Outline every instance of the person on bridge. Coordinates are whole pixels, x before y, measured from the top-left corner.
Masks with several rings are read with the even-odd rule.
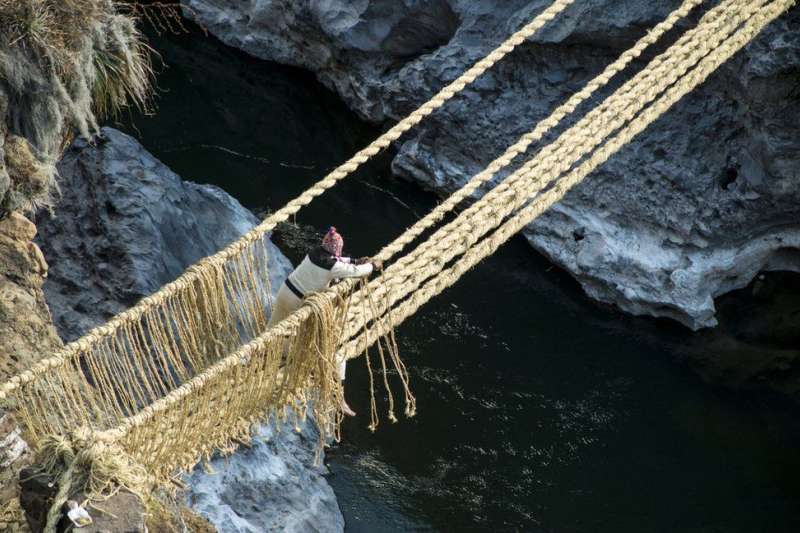
[[[331,226],[319,245],[310,250],[303,260],[288,277],[280,287],[270,317],[269,326],[276,324],[301,307],[305,297],[327,288],[334,279],[366,277],[381,266],[380,262],[367,258],[354,259],[342,256],[344,244],[344,240],[335,227]],[[343,398],[342,405],[343,414],[355,417],[355,413]],[[346,372],[346,361],[342,360],[339,364],[339,375],[343,385]]]

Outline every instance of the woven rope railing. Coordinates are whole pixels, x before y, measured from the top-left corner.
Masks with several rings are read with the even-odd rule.
[[[292,338],[297,321],[287,320],[185,384],[116,428],[105,432],[102,437],[119,443],[152,471],[167,475],[172,468],[194,464],[197,459],[230,441],[231,425],[234,421],[241,438],[248,434],[249,424],[264,416],[264,408],[276,395],[270,382],[279,375],[275,354],[286,338]],[[407,300],[392,310],[394,324],[408,316],[434,293],[450,283],[497,246],[533,214],[538,214],[670,107],[680,97],[702,81],[714,69],[751,38],[754,33],[788,6],[788,0],[771,4],[769,10],[760,10],[760,5],[736,0],[729,0],[716,12],[707,14],[694,31],[653,62],[661,68],[679,67],[673,84],[664,84],[663,78],[650,76],[653,86],[640,91],[620,89],[611,97],[610,108],[623,112],[625,118],[607,128],[594,128],[599,132],[620,132],[582,163],[580,153],[585,153],[600,144],[587,139],[580,143],[582,148],[576,152],[569,143],[558,143],[559,150],[551,153],[543,150],[536,159],[543,160],[571,156],[572,163],[557,166],[566,173],[578,162],[579,166],[554,188],[534,198],[534,202],[504,224],[489,238],[476,245],[465,247],[466,255],[452,267],[443,269]],[[365,343],[371,342],[387,330],[373,330],[345,345],[345,353],[350,356],[359,353]],[[530,189],[520,186],[519,193],[507,186],[501,199],[527,194]],[[609,113],[601,112],[594,115],[592,121],[605,122]],[[328,350],[320,359],[331,365],[335,355]],[[656,102],[643,113],[636,115],[650,102]],[[214,405],[215,409],[197,409],[206,404]],[[689,42],[703,49],[692,52]],[[681,77],[699,62],[700,67]],[[527,170],[535,170],[537,166],[526,165]],[[321,302],[328,293],[318,295]],[[291,399],[283,397],[282,402],[290,403]],[[505,215],[497,219],[499,225]],[[669,86],[665,95],[658,97]],[[429,242],[440,242],[434,237]],[[745,27],[737,30],[744,21]],[[569,138],[571,130],[564,134]]]
[[[177,387],[181,383],[264,331],[269,308],[267,280],[265,235],[278,223],[286,220],[314,198],[356,169],[454,96],[571,4],[575,0],[558,0],[418,109],[348,161],[224,250],[197,263],[178,279],[68,346],[59,353],[42,361],[0,387],[0,401],[14,392],[29,397],[39,411],[50,413],[48,417],[33,417],[23,409],[22,415],[33,441],[64,426],[87,425],[94,427],[108,427]],[[70,399],[74,409],[64,409],[62,405],[49,405],[54,394]],[[98,388],[120,390],[120,394],[100,394]],[[40,382],[38,377],[47,375],[46,382]]]
[[[192,267],[194,279],[175,300],[168,297],[150,312],[117,326],[125,335],[103,337],[103,352],[88,350],[70,360],[50,360],[44,371],[12,384],[23,393],[17,406],[30,433],[64,432],[64,421],[83,431],[88,427],[93,439],[119,446],[158,480],[169,479],[176,469],[188,469],[200,458],[249,438],[252,423],[270,414],[286,417],[288,405],[301,417],[310,404],[323,436],[336,434],[341,415],[339,408],[341,393],[334,368],[339,355],[356,356],[502,244],[671,107],[759,32],[766,24],[793,5],[794,0],[725,0],[702,17],[700,22],[611,95],[484,196],[350,297],[347,285],[311,297],[306,306],[268,331],[264,322],[269,308],[264,233],[252,242],[257,248],[242,248],[242,254]],[[381,252],[382,258],[395,255],[549,131],[634,58],[690,11],[699,2],[687,2],[548,118],[523,137],[454,196],[460,199],[429,215]],[[400,371],[401,362],[389,361]]]
[[[366,162],[386,148],[429,115],[441,107],[517,47],[532,36],[571,4],[575,0],[557,0],[522,28],[412,113],[336,169],[233,243],[219,252],[200,261],[188,269],[184,275],[165,286],[133,307],[121,313],[105,324],[92,330],[80,339],[70,344],[57,354],[42,361],[37,366],[0,387],[0,400],[37,374],[64,362],[65,358],[72,356],[74,352],[83,351],[87,343],[97,342],[96,339],[109,336],[132,320],[136,320],[163,300],[188,290],[206,270],[212,270],[243,253],[247,245],[258,242],[278,224],[287,220],[315,198],[355,171]]]
[[[641,53],[641,50],[648,44],[655,42],[655,39],[646,37],[630,51],[622,56],[619,61],[609,67],[609,73],[619,69],[619,64],[627,64],[632,58]],[[303,313],[302,309],[301,311],[291,318],[295,320],[284,321],[281,325],[287,327],[297,327],[302,319],[307,319],[310,315],[310,313]],[[587,86],[592,91],[596,90],[603,83],[607,83],[612,76],[609,75],[605,76],[601,76],[598,81],[596,81]],[[734,0],[729,0],[726,4],[715,10],[708,18],[714,18],[728,7],[734,3]],[[661,30],[660,34],[668,30],[674,23],[677,17],[670,17],[663,26],[661,26],[656,30]],[[586,98],[592,93],[583,92],[576,95],[576,98],[567,103],[574,106],[578,98]],[[419,225],[411,229],[420,232],[420,228],[427,227],[431,225],[428,220],[423,219]],[[683,17],[687,11],[686,6],[683,6],[677,13]],[[538,126],[534,133],[539,136],[546,130]],[[389,268],[391,269],[396,269],[402,267],[402,262]],[[562,116],[564,115],[562,107],[555,112]],[[341,292],[341,285],[336,289],[338,290],[331,291],[331,293]],[[397,247],[392,248],[391,246],[384,249],[389,251],[396,250]],[[525,137],[525,141],[529,141],[533,136],[529,135]],[[553,120],[544,121],[551,125],[555,125]],[[655,77],[660,77],[662,73],[661,71],[657,72]],[[670,63],[663,68],[671,68],[672,64]],[[702,41],[706,39],[704,37],[696,40],[697,41]],[[387,254],[382,253],[383,258],[387,256]],[[506,163],[511,158],[505,158]],[[462,215],[459,219],[463,218],[467,215]],[[501,168],[501,166],[497,164],[497,168]],[[402,235],[398,240],[403,239]],[[440,253],[437,249],[436,254]],[[408,271],[408,269],[404,269],[403,271]],[[482,176],[478,176],[482,178],[486,175]],[[413,268],[417,268],[415,264]],[[691,43],[696,45],[696,42]],[[405,235],[410,232],[402,234]],[[521,143],[517,143],[518,146]],[[645,45],[642,44],[644,41]]]

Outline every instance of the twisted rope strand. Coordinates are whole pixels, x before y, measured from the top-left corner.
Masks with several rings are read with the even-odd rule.
[[[433,235],[416,249],[385,270],[384,274],[369,283],[376,294],[388,293],[392,296],[385,301],[392,304],[412,291],[450,260],[467,249],[533,195],[566,171],[657,96],[665,85],[673,83],[739,25],[746,18],[752,16],[764,1],[727,0],[705,15],[696,28],[692,29],[664,53],[654,59],[648,67],[625,83],[615,94],[593,110],[503,182]],[[354,335],[370,317],[355,307],[350,316],[351,326],[346,333],[348,337]],[[357,302],[362,295],[356,293],[353,300]]]
[[[518,46],[531,37],[576,0],[557,0],[540,14],[425,103],[343,164],[236,241],[217,253],[199,261],[178,278],[106,323],[90,331],[80,339],[66,346],[56,354],[37,363],[29,370],[13,378],[0,388],[0,401],[23,385],[33,380],[35,376],[62,365],[64,361],[88,350],[92,344],[115,333],[123,325],[138,320],[143,314],[173,295],[185,292],[206,270],[221,266],[239,255],[251,244],[262,238],[278,224],[285,221],[318,196],[352,173],[460,92]]]
[[[485,258],[493,254],[500,246],[564,197],[566,193],[664,114],[678,101],[703,82],[724,63],[745,46],[771,22],[792,7],[796,0],[779,0],[746,22],[744,26],[717,48],[714,53],[704,58],[697,67],[678,84],[671,86],[656,103],[641,114],[591,157],[559,182],[557,186],[532,200],[528,206],[521,210],[501,226],[490,236],[471,248],[456,264],[442,271],[418,290],[412,293],[409,299],[393,309],[389,323],[375,321],[380,326],[351,340],[344,346],[340,355],[349,358],[357,357],[364,350],[416,312],[425,303],[455,283],[464,274]]]
[[[509,165],[520,155],[525,153],[533,143],[538,142],[551,130],[561,123],[565,117],[573,113],[581,104],[589,99],[599,90],[604,87],[619,73],[670,30],[705,0],[684,0],[683,4],[644,36],[631,48],[626,51],[614,62],[605,68],[603,72],[590,81],[586,86],[553,111],[549,117],[538,123],[534,130],[524,135],[482,171],[474,176],[464,185],[411,227],[407,229],[394,241],[382,249],[376,257],[380,260],[386,262],[401,251],[428,229],[437,223],[463,201],[469,197],[482,185],[494,177],[501,170]]]

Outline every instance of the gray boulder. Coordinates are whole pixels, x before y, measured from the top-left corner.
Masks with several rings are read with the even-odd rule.
[[[759,270],[800,270],[800,52],[800,10],[794,9],[766,29],[753,43],[618,154],[524,232],[531,245],[575,276],[590,296],[636,314],[671,317],[695,329],[716,324],[714,297],[748,284]],[[310,69],[365,119],[378,122],[402,118],[550,3],[543,0],[458,0],[426,2],[415,0],[274,0],[263,2],[235,2],[231,0],[183,0],[186,15],[196,19],[224,42],[259,57]],[[655,3],[638,0],[589,0],[577,3],[404,139],[392,166],[394,173],[443,194],[452,192],[633,43],[681,2],[672,0]]]
[[[223,533],[260,533],[266,531],[280,531],[286,533],[325,532],[340,532],[344,530],[344,520],[333,491],[323,476],[327,467],[313,467],[318,436],[315,426],[306,422],[297,433],[289,424],[277,431],[274,424],[263,426],[253,440],[252,447],[238,450],[233,456],[214,458],[210,464],[210,474],[198,468],[188,480],[190,487],[188,502],[192,508],[210,520]]]
[[[91,328],[104,322],[177,277],[191,264],[219,250],[253,227],[259,220],[229,195],[217,187],[186,182],[150,154],[134,139],[114,129],[104,128],[101,136],[92,143],[79,139],[68,149],[59,165],[60,181],[63,193],[54,215],[43,213],[39,221],[40,241],[51,270],[44,289],[59,332],[64,340],[73,340]],[[271,283],[277,288],[292,266],[273,244],[269,242]]]
[[[39,242],[51,267],[44,291],[58,329],[65,339],[74,339],[177,277],[188,265],[216,251],[252,228],[258,222],[255,216],[220,188],[186,182],[149,154],[136,140],[111,128],[103,128],[101,137],[93,143],[78,139],[67,152],[59,166],[63,193],[55,215],[42,214]],[[332,490],[322,476],[326,469],[314,465],[315,427],[310,420],[302,425],[300,435],[285,427],[278,435],[271,426],[261,429],[260,437],[271,436],[270,444],[256,443],[252,448],[212,462],[218,474],[209,474],[200,469],[191,475],[190,502],[221,531],[309,530],[342,531],[344,522]],[[275,290],[291,269],[291,264],[273,244],[269,242],[271,282]]]

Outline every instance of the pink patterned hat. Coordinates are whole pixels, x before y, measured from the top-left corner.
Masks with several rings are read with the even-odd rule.
[[[335,227],[331,226],[323,238],[322,243],[323,248],[334,256],[337,257],[341,256],[343,250],[344,242],[342,237],[337,231]]]

